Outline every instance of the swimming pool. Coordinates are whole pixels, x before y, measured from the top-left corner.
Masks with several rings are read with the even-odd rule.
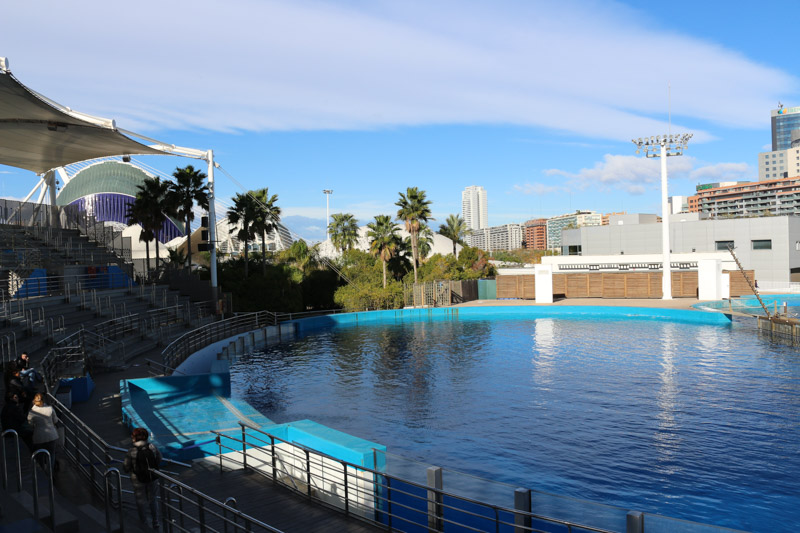
[[[230,368],[234,396],[241,397],[278,423],[305,418],[387,446],[392,453],[520,486],[679,518],[756,531],[791,530],[800,520],[800,501],[795,481],[800,475],[800,360],[795,349],[769,343],[755,334],[755,325],[738,319],[724,325],[650,319],[611,309],[551,317],[538,306],[534,316],[523,308],[491,310],[409,321],[392,318],[308,330],[293,342],[274,345],[245,357]]]

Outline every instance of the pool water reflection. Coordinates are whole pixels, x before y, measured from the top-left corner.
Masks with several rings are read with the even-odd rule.
[[[233,392],[276,422],[308,419],[384,445],[393,453],[525,487],[695,521],[757,531],[789,530],[800,521],[800,501],[796,481],[800,476],[800,360],[797,350],[758,338],[753,323],[735,320],[731,326],[698,325],[651,320],[557,319],[489,316],[481,319],[469,318],[342,327],[319,331],[289,343],[276,344],[242,359],[231,368]]]

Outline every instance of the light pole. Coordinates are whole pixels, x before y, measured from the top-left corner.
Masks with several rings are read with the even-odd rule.
[[[693,134],[671,134],[645,138],[631,140],[637,147],[637,155],[643,149],[647,158],[661,157],[662,218],[662,251],[663,257],[662,300],[672,300],[670,248],[669,208],[668,203],[667,170],[666,158],[670,156],[681,156]]]
[[[326,196],[326,238],[330,237],[329,236],[329,220],[330,222],[329,213],[329,199],[334,190],[330,189],[324,189],[323,192]]]

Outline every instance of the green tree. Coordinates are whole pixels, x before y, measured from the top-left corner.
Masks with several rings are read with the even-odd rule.
[[[390,216],[386,215],[379,215],[375,217],[375,221],[366,225],[369,229],[368,234],[370,241],[370,253],[381,259],[383,275],[383,288],[386,289],[387,285],[387,263],[396,253],[399,246],[399,238],[396,233],[397,229],[395,224]]]
[[[241,194],[237,193],[233,200],[235,204],[229,208],[227,212],[227,216],[231,230],[238,228],[236,235],[239,240],[244,243],[244,274],[245,280],[248,276],[248,260],[249,242],[255,238],[255,225],[258,214],[257,205],[255,199],[249,194]]]
[[[425,224],[421,224],[419,229],[418,246],[418,252],[420,263],[427,258],[431,251],[434,243],[434,235],[431,229]]]
[[[145,243],[146,251],[146,276],[149,276],[151,269],[149,243],[154,239],[154,233],[152,229],[152,221],[151,216],[152,210],[141,190],[144,186],[140,186],[140,190],[132,203],[128,204],[126,214],[128,225],[132,225],[137,224],[141,226],[141,231],[139,237],[139,241]]]
[[[277,206],[278,195],[269,196],[267,187],[253,191],[249,191],[256,201],[256,217],[253,224],[255,233],[261,236],[262,254],[261,253],[262,270],[262,275],[266,276],[266,235],[272,231],[276,231],[276,237],[279,238],[278,229],[278,225],[281,213],[281,208]]]
[[[151,207],[151,215],[152,229],[154,233],[156,258],[156,268],[158,271],[160,260],[160,237],[164,224],[168,219],[168,215],[172,214],[172,209],[168,202],[169,182],[163,181],[156,177],[146,179],[144,183],[144,194],[147,202]]]
[[[285,261],[296,267],[304,276],[319,266],[319,244],[309,247],[304,239],[299,239],[292,244],[290,248],[281,254],[281,258]]]
[[[412,263],[414,271],[414,280],[416,284],[418,278],[417,273],[419,258],[418,239],[421,224],[433,219],[431,215],[430,204],[432,203],[426,199],[425,191],[421,191],[416,187],[408,187],[406,193],[399,193],[400,199],[394,204],[399,207],[397,214],[398,219],[403,221],[405,225],[405,229],[409,232],[410,236],[412,251]]]
[[[167,266],[170,268],[178,269],[185,265],[186,261],[186,256],[181,251],[176,248],[168,250]]]
[[[343,253],[348,250],[353,249],[358,240],[358,222],[354,215],[347,213],[336,213],[331,216],[332,220],[329,226],[329,232],[331,241],[334,247]]]
[[[170,182],[167,197],[167,202],[173,212],[185,222],[185,231],[187,238],[187,263],[191,272],[191,232],[190,225],[194,217],[193,210],[195,203],[202,209],[209,210],[209,188],[203,183],[207,176],[202,171],[194,169],[190,164],[183,168],[177,168],[173,175],[176,181]]]
[[[445,224],[440,225],[438,233],[446,237],[452,241],[453,245],[453,256],[457,257],[457,243],[462,244],[463,237],[467,234],[467,227],[460,215],[452,214],[447,217]]]

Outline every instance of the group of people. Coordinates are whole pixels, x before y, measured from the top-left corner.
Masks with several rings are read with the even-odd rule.
[[[56,449],[59,438],[58,427],[60,423],[56,411],[45,403],[45,392],[40,390],[41,380],[35,370],[31,367],[28,353],[22,353],[18,359],[9,363],[4,371],[5,395],[5,402],[0,415],[1,431],[14,430],[32,453],[41,449],[47,450],[50,456],[52,471],[57,471],[59,465],[56,459]],[[39,455],[39,461],[42,466],[46,465],[44,455]]]
[[[46,405],[41,377],[32,367],[27,353],[23,353],[18,359],[7,364],[4,372],[5,400],[0,417],[1,431],[14,430],[32,454],[41,449],[47,450],[50,454],[52,473],[59,471],[59,464],[56,458],[56,449],[61,437],[58,429],[61,424],[53,407]],[[123,467],[130,475],[134,491],[139,517],[144,525],[146,521],[146,511],[149,510],[153,530],[158,530],[159,526],[156,498],[158,487],[157,476],[151,472],[160,466],[162,455],[156,446],[149,442],[149,432],[143,428],[135,428],[131,435],[132,445],[125,457]],[[46,465],[44,453],[37,457],[43,469]]]

